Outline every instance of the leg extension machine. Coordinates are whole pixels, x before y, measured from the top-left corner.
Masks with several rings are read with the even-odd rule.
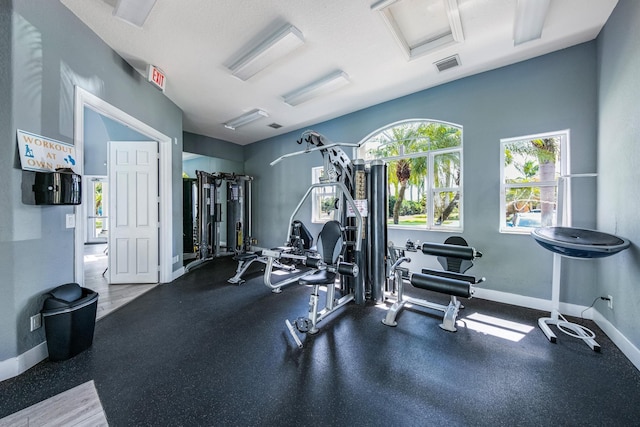
[[[405,256],[405,251],[416,252],[418,251],[410,240],[405,248],[389,247],[391,260],[393,264],[390,270],[392,275],[393,287],[397,295],[397,300],[388,311],[383,323],[388,326],[397,326],[396,317],[407,303],[444,312],[443,321],[439,326],[443,329],[452,332],[456,331],[455,323],[461,305],[457,297],[471,298],[473,294],[473,286],[484,281],[484,277],[479,279],[454,271],[442,271],[423,269],[421,273],[414,273],[401,266],[405,261],[410,263],[411,259]],[[483,256],[472,247],[460,246],[461,242],[452,243],[449,239],[445,244],[424,243],[420,248],[423,253],[429,255],[436,255],[443,266],[450,270],[466,271],[472,265],[471,260]],[[404,288],[405,281],[418,288],[451,295],[451,299],[449,305],[442,305],[422,299],[404,296]],[[456,238],[462,240],[466,244],[462,238]]]

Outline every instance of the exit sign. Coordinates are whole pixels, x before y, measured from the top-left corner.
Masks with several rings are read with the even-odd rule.
[[[148,81],[156,86],[164,92],[166,83],[166,77],[164,73],[160,69],[153,65],[149,65],[148,70]]]

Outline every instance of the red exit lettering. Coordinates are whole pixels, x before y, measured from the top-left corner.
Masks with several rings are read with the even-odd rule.
[[[154,66],[150,66],[149,74],[148,78],[150,82],[154,83],[157,86],[164,91],[165,85],[165,76],[159,69]]]
[[[157,71],[159,70],[155,69],[154,68],[153,74],[153,78],[154,82],[160,86],[163,86],[164,82],[164,75]]]

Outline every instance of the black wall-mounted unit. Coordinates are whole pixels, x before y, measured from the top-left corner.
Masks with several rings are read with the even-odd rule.
[[[81,202],[81,176],[72,172],[70,169],[62,169],[55,172],[36,172],[35,181],[33,188],[35,195],[35,200],[37,205],[79,205]]]

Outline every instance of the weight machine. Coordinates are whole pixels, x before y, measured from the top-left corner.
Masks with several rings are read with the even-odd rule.
[[[287,318],[285,325],[298,346],[303,347],[297,333],[307,333],[314,334],[318,332],[318,323],[350,302],[364,304],[366,291],[365,277],[366,269],[364,248],[367,234],[365,220],[368,214],[367,197],[367,181],[363,162],[354,166],[340,145],[356,146],[352,144],[343,144],[331,143],[322,135],[314,131],[306,131],[298,142],[307,144],[306,150],[285,155],[273,161],[270,165],[275,165],[285,158],[315,151],[320,151],[323,157],[323,177],[319,183],[312,184],[305,193],[290,217],[291,223],[314,190],[329,187],[334,189],[335,199],[334,220],[326,223],[318,238],[318,253],[307,255],[302,262],[314,269],[309,273],[291,280],[313,288],[310,298],[308,317],[300,317],[291,323]],[[289,253],[277,251],[263,251],[264,254],[275,260],[290,257]],[[322,308],[319,303],[319,289],[322,285],[326,290],[326,300]],[[265,270],[265,284],[268,275]]]
[[[407,303],[443,312],[443,322],[439,325],[442,329],[452,332],[456,331],[456,320],[461,304],[457,297],[471,298],[474,291],[473,286],[485,281],[484,277],[479,279],[463,274],[473,265],[472,260],[481,257],[482,253],[467,245],[466,241],[460,237],[451,237],[443,244],[427,243],[417,246],[409,240],[404,248],[396,247],[391,242],[389,248],[390,260],[392,264],[390,268],[390,280],[392,292],[396,295],[396,301],[389,309],[383,323],[388,326],[397,326],[397,316]],[[400,265],[408,263],[412,260],[406,256],[406,252],[417,252],[419,248],[424,255],[437,256],[445,271],[422,269],[422,273],[415,273]],[[405,281],[417,288],[451,295],[449,305],[439,304],[422,299],[405,296],[404,291],[404,285]]]
[[[196,171],[197,179],[197,192],[196,196],[197,212],[197,225],[195,234],[196,258],[184,268],[186,272],[216,257],[241,254],[249,250],[254,241],[251,237],[251,183],[253,179],[251,176],[228,173],[210,173],[202,171]],[[222,187],[224,183],[226,191],[226,241],[224,246],[222,243],[222,225],[223,221],[222,196]]]
[[[285,246],[277,248],[273,250],[261,250],[254,252],[246,252],[238,255],[234,258],[239,262],[235,275],[227,281],[233,284],[240,284],[244,282],[243,276],[250,266],[256,262],[265,264],[264,278],[264,282],[267,287],[271,288],[275,294],[281,292],[281,287],[297,280],[308,272],[303,273],[299,275],[290,277],[276,284],[272,283],[271,276],[274,268],[289,271],[294,271],[297,265],[301,264],[301,259],[305,259],[308,254],[312,251],[313,239],[310,233],[301,221],[294,220],[291,225],[291,231],[289,240]],[[292,255],[284,258],[282,254]]]
[[[319,237],[320,242],[331,241],[331,245],[323,245],[316,255],[298,256],[299,261],[314,269],[311,273],[290,280],[312,287],[307,317],[299,317],[293,321],[285,320],[286,327],[299,348],[303,346],[299,333],[314,334],[318,332],[318,323],[350,302],[364,304],[366,299],[379,303],[395,296],[396,300],[383,322],[390,326],[396,326],[396,316],[408,302],[444,312],[442,328],[449,331],[455,331],[455,323],[460,304],[458,297],[470,298],[473,293],[473,286],[485,280],[463,274],[481,254],[473,248],[460,246],[460,242],[448,241],[443,244],[425,243],[419,247],[424,254],[437,256],[446,271],[424,270],[420,273],[413,273],[400,265],[410,261],[404,251],[418,252],[414,244],[410,244],[403,248],[387,247],[387,166],[382,160],[374,160],[367,167],[362,160],[351,161],[339,146],[358,146],[354,144],[332,143],[315,131],[305,131],[297,144],[307,143],[305,150],[284,155],[272,162],[272,166],[286,158],[319,150],[324,160],[324,181],[311,185],[291,216],[290,223],[314,189],[330,186],[336,189],[335,220],[326,223]],[[440,305],[424,300],[405,296],[403,286],[405,281],[416,287],[451,295],[450,305]],[[274,261],[293,256],[284,251],[263,251],[263,255]],[[323,308],[319,304],[319,289],[326,286],[326,301]],[[265,272],[265,283],[269,275]]]

